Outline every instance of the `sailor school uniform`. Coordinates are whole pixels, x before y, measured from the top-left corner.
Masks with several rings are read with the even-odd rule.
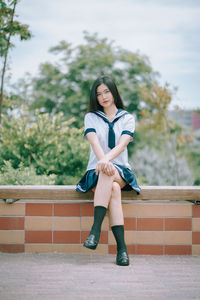
[[[119,109],[113,121],[111,122],[107,119],[106,115],[101,111],[90,112],[85,115],[84,124],[85,127],[84,136],[91,131],[96,133],[102,148],[105,154],[107,153],[118,144],[120,138],[122,134],[127,134],[131,136],[133,141],[135,126],[135,122],[134,118],[131,114],[124,110]],[[126,183],[126,186],[122,190],[135,190],[139,194],[141,190],[137,183],[136,178],[134,174],[131,170],[131,167],[128,162],[128,153],[127,148],[118,156],[111,161],[114,165],[118,171],[120,175]],[[76,190],[80,192],[84,193],[88,191],[96,186],[98,180],[98,176],[95,172],[96,166],[98,160],[90,144],[90,156],[86,172],[85,174],[76,186]]]

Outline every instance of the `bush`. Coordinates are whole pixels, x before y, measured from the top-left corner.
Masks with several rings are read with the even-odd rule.
[[[28,167],[24,167],[23,163],[20,164],[18,169],[14,169],[12,166],[10,161],[6,161],[4,166],[2,169],[2,173],[0,173],[0,185],[54,185],[55,183],[55,175],[45,176],[47,175],[37,175],[35,170],[33,166]]]
[[[2,125],[0,125],[0,169],[2,169],[6,161],[10,161],[13,168],[15,169],[19,168],[20,163],[22,162],[24,167],[28,167],[33,166],[37,175],[48,175],[53,174],[57,175],[55,180],[55,184],[75,184],[77,179],[81,177],[85,171],[87,164],[89,153],[89,146],[83,137],[83,128],[79,129],[73,127],[74,118],[67,121],[63,120],[63,114],[60,113],[52,117],[49,113],[43,114],[36,110],[34,115],[31,120],[29,112],[23,109],[20,115],[13,114],[10,119],[4,116]]]

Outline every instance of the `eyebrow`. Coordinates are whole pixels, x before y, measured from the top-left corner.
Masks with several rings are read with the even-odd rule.
[[[103,91],[99,92],[96,93],[98,94],[105,91],[111,91],[107,88],[106,87]]]

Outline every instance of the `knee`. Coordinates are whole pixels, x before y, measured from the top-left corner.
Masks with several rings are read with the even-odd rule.
[[[121,192],[121,188],[119,184],[120,183],[114,182],[112,184],[112,194],[117,195],[119,195]]]
[[[107,175],[101,171],[99,174],[99,179],[97,180],[104,181],[108,181],[112,182],[114,180],[114,176],[116,175],[111,176]]]

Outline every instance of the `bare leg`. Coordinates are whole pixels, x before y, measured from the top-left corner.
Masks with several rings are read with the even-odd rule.
[[[121,188],[119,184],[120,183],[114,182],[112,184],[112,192],[109,204],[109,214],[110,222],[111,226],[120,225],[124,225],[124,220],[122,207],[121,198]]]
[[[112,191],[111,198],[109,204],[109,212],[111,227],[113,233],[117,244],[117,252],[116,263],[119,265],[124,266],[128,266],[129,264],[129,259],[127,251],[127,249],[124,236],[124,220],[122,207],[121,198],[121,187],[123,187],[125,183],[121,181],[121,177],[115,179],[117,180],[113,182],[112,187]]]
[[[114,224],[123,224],[123,215],[121,203],[121,190],[120,183],[123,187],[124,183],[116,169],[114,176],[109,176],[101,172],[100,172],[97,185],[94,191],[95,192],[94,197],[94,220],[90,234],[86,240],[84,244],[85,247],[91,249],[96,249],[100,236],[101,229],[101,225],[105,216],[107,208],[108,208],[110,200],[112,199],[111,210],[111,214]],[[114,180],[119,181],[114,183]]]
[[[109,203],[111,196],[112,190],[112,186],[115,176],[116,175],[110,176],[109,176],[101,172],[100,172],[97,185],[95,189],[94,198],[94,206],[103,206],[107,208],[108,208]]]
[[[106,207],[107,209],[112,195],[113,187],[113,182],[115,182],[119,184],[120,188],[123,188],[125,185],[126,184],[119,174],[117,170],[113,176],[109,176],[101,172],[100,172],[98,180],[97,185],[93,190],[94,194],[94,206],[96,206],[100,205]]]

